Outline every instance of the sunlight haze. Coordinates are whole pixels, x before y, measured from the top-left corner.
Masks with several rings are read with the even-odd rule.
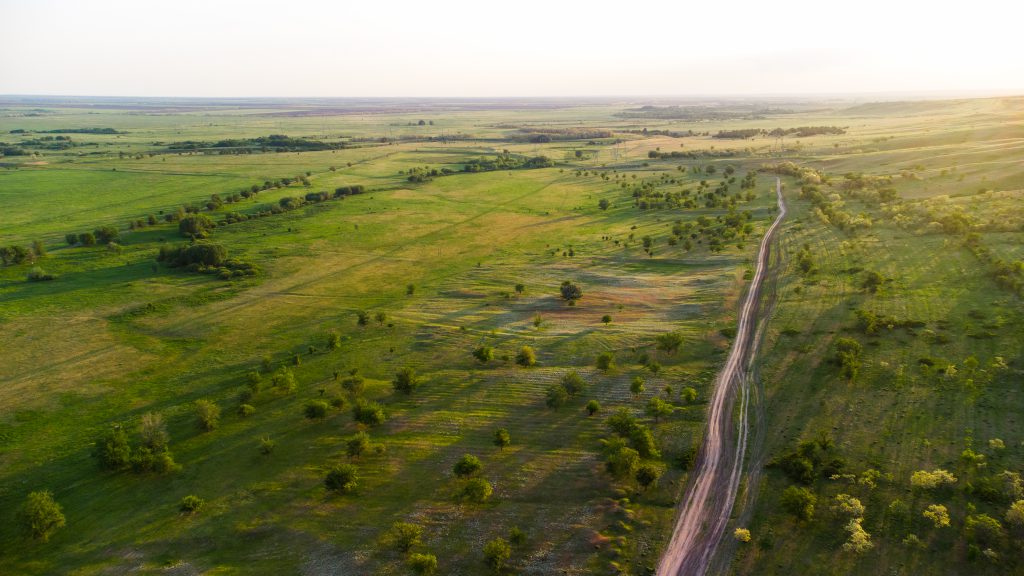
[[[926,12],[918,3],[735,2],[729,3],[657,2],[634,3],[516,2],[498,11],[473,2],[184,2],[158,3],[117,1],[88,2],[0,0],[0,34],[7,48],[0,57],[0,93],[159,96],[535,96],[759,94],[909,92],[1010,92],[1024,88],[1024,49],[1017,38],[1020,9],[1010,2],[928,3]]]

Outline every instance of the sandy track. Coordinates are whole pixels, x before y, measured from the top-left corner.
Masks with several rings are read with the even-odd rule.
[[[739,314],[736,336],[725,365],[718,376],[708,411],[708,428],[676,522],[672,538],[656,570],[659,576],[695,576],[705,574],[718,544],[722,538],[732,510],[741,476],[747,441],[749,381],[747,370],[753,349],[761,289],[768,265],[770,244],[780,223],[787,214],[781,191],[781,181],[776,177],[776,189],[779,213],[765,234],[759,248],[755,273]],[[736,411],[739,421],[733,422],[737,391],[741,407]]]

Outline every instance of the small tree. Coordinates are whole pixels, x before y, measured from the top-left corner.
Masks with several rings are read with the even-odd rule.
[[[603,315],[601,319],[602,323],[606,325],[610,324],[612,321],[612,317],[609,315]]]
[[[545,402],[548,407],[556,410],[567,402],[570,396],[562,385],[552,385],[547,389]]]
[[[601,407],[600,403],[596,400],[590,400],[586,406],[586,410],[589,416],[592,416],[596,414],[600,411]]]
[[[683,335],[679,332],[670,332],[656,337],[656,344],[658,350],[671,354],[675,354],[684,342]]]
[[[381,327],[384,325],[388,318],[386,313],[382,311],[375,313],[375,319]]]
[[[200,399],[195,402],[195,411],[197,418],[197,422],[201,430],[207,431],[211,431],[217,428],[219,421],[221,412],[219,407],[211,401],[204,399]]]
[[[606,199],[603,199],[599,200],[598,205],[601,210],[607,210],[610,206],[610,202]]]
[[[410,367],[404,367],[397,372],[393,382],[393,387],[396,392],[400,392],[410,396],[420,384],[414,369]]]
[[[66,521],[60,506],[53,498],[49,491],[36,491],[28,494],[18,513],[18,520],[23,532],[28,537],[46,542],[54,532],[65,525]]]
[[[674,406],[658,397],[652,397],[649,401],[646,408],[647,414],[655,419],[656,422],[660,421],[660,418],[670,416],[674,410]]]
[[[494,445],[498,447],[503,450],[505,446],[506,447],[510,445],[511,441],[510,435],[507,429],[502,428],[495,431],[495,433],[493,441]]]
[[[631,381],[630,387],[630,391],[633,396],[637,397],[644,392],[645,388],[645,379],[641,376],[635,376]]]
[[[421,539],[423,532],[423,527],[416,524],[405,522],[395,522],[385,533],[382,538],[382,544],[403,553],[407,553],[413,548],[421,543]]]
[[[463,496],[471,501],[478,503],[484,502],[489,499],[493,492],[493,488],[489,482],[482,478],[471,478],[466,484],[462,492]]]
[[[562,376],[560,383],[569,397],[573,397],[585,391],[587,387],[587,384],[577,371],[571,370]]]
[[[603,371],[611,371],[614,367],[614,355],[610,352],[603,352],[598,355],[596,362],[597,368]]]
[[[499,537],[486,543],[484,547],[483,552],[486,564],[492,572],[498,573],[502,571],[511,557],[512,549],[508,542]]]
[[[536,354],[533,348],[529,346],[523,346],[517,354],[515,359],[517,364],[524,367],[533,367],[536,363]]]
[[[369,313],[365,311],[357,311],[357,326],[365,326],[369,324],[370,318]]]
[[[179,233],[183,236],[187,238],[193,237],[198,238],[204,238],[215,227],[215,223],[207,216],[203,214],[190,214],[179,220]]]
[[[517,283],[514,288],[516,293],[521,296],[525,291],[525,285],[521,283]]]
[[[327,402],[320,400],[314,400],[306,403],[303,409],[303,412],[306,418],[312,420],[323,420],[327,415],[329,407]]]
[[[406,294],[407,296],[411,296],[415,294],[416,289],[415,285],[410,283],[406,287]]]
[[[481,346],[474,350],[473,355],[478,361],[484,364],[494,359],[494,351],[492,347],[486,346]]]
[[[78,242],[84,246],[92,246],[96,244],[96,238],[94,234],[90,232],[86,232],[78,235]]]
[[[356,489],[359,479],[358,470],[353,464],[340,464],[331,468],[328,472],[325,478],[325,485],[328,490],[339,492],[350,492]]]
[[[480,473],[482,469],[482,463],[475,455],[465,454],[457,461],[453,467],[453,471],[457,477],[466,478]]]
[[[620,446],[610,454],[606,462],[606,469],[614,476],[618,478],[626,478],[635,474],[640,464],[640,456],[638,452],[630,447]]]
[[[280,367],[273,375],[271,379],[274,387],[281,392],[286,393],[294,392],[297,387],[297,382],[291,370],[285,367]]]
[[[735,539],[739,542],[743,543],[747,543],[751,541],[751,534],[749,529],[743,528],[736,528],[733,535]]]
[[[412,571],[419,576],[432,576],[436,573],[438,565],[436,556],[432,554],[426,554],[414,553],[409,556],[407,563]]]
[[[582,297],[582,291],[580,287],[571,281],[564,281],[561,285],[560,289],[561,297],[569,303],[573,303]]]
[[[339,333],[335,331],[333,331],[328,335],[327,344],[328,349],[335,350],[339,349],[341,346],[341,337]]]

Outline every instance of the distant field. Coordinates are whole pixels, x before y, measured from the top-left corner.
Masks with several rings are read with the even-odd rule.
[[[780,237],[773,304],[760,359],[763,447],[751,450],[750,506],[736,509],[734,527],[750,528],[752,542],[725,544],[721,564],[736,574],[957,573],[1002,574],[1020,570],[1020,529],[1004,518],[1014,500],[1012,476],[1024,466],[1020,272],[1011,271],[1021,259],[1024,119],[1019,98],[931,103],[794,106],[790,113],[732,112],[671,119],[679,110],[636,111],[631,103],[308,115],[294,103],[255,108],[116,110],[8,105],[0,113],[0,142],[27,153],[0,157],[1,246],[42,243],[48,254],[0,271],[0,506],[11,517],[0,525],[0,573],[406,574],[405,556],[379,540],[397,520],[423,526],[418,552],[435,554],[443,574],[481,574],[484,544],[518,526],[527,537],[513,548],[508,574],[649,574],[665,544],[704,423],[704,402],[725,354],[758,239],[774,215],[774,172],[782,175],[791,212]],[[143,414],[161,414],[179,471],[162,474],[102,470],[92,454],[95,441],[114,424],[123,424],[135,446]],[[155,261],[160,247],[187,244],[171,216],[184,205],[223,223],[208,238],[260,272],[251,276],[194,273]],[[651,431],[659,453],[641,459],[662,474],[650,488],[606,470],[607,418],[622,406]],[[32,490],[50,490],[68,520],[46,543],[21,537],[13,513]],[[777,461],[823,432],[831,441],[827,458],[844,462],[834,473],[797,481]],[[859,498],[873,548],[844,552],[845,519],[830,506],[839,492]],[[464,499],[452,466],[466,453],[479,457],[494,493],[482,504]],[[811,520],[797,521],[779,499],[791,485],[806,486],[818,500]],[[948,468],[959,481],[942,492],[911,490],[912,471]],[[588,388],[556,409],[545,405],[548,389],[576,369]],[[352,462],[361,476],[355,492],[337,495],[324,487],[329,467]],[[859,371],[851,380],[831,360],[838,337],[860,342]],[[69,246],[64,237],[106,226],[120,231],[115,246]],[[544,155],[551,165],[464,172],[466,165],[500,156],[520,161]],[[282,199],[357,185],[365,191],[282,210]],[[373,427],[355,422],[351,407],[358,400],[380,402],[388,420]],[[205,432],[196,425],[195,404],[203,398],[221,408],[220,426]],[[53,151],[50,129],[110,127],[121,134],[69,133],[73,146]],[[1003,533],[989,541],[964,527],[981,512],[999,520]],[[273,150],[255,141],[273,133],[330,150]],[[413,367],[422,382],[411,396],[392,390],[396,371]],[[771,129],[842,126],[842,134],[772,137]],[[920,514],[931,503],[947,505],[952,526],[934,529]],[[287,394],[272,387],[270,374],[284,365],[294,373],[298,388]],[[349,456],[346,443],[362,430],[383,449]],[[857,309],[880,316],[882,328],[868,335],[857,326]],[[563,280],[578,283],[584,295],[571,307],[559,294]],[[303,417],[306,405],[340,399],[320,420]],[[537,366],[521,367],[513,358],[524,345],[536,349]],[[186,494],[206,501],[195,515],[178,511]],[[679,351],[657,349],[657,336],[680,334]],[[347,393],[341,383],[356,369],[366,390]],[[764,131],[748,139],[714,137],[736,129]],[[34,266],[56,276],[53,281],[25,281]],[[512,444],[500,449],[492,441],[498,428],[508,429]],[[871,270],[883,277],[876,293],[861,287]],[[253,370],[262,370],[261,391],[246,397]],[[206,207],[257,185],[255,196]],[[961,456],[967,447],[984,454],[985,466]],[[493,347],[493,360],[478,363],[472,352]],[[604,351],[615,359],[609,371],[595,366]],[[653,397],[668,403],[663,415],[649,411]],[[990,253],[1012,268],[1003,280]],[[264,437],[277,443],[270,455],[259,453]],[[814,265],[804,272],[799,263],[804,247]],[[200,142],[188,151],[168,147],[185,141]],[[646,381],[642,392],[629,390],[637,375]],[[601,403],[593,417],[584,409],[590,399]]]

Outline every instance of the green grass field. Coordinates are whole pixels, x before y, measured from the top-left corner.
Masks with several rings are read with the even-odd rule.
[[[508,574],[650,574],[669,534],[687,475],[682,461],[702,437],[705,398],[729,347],[729,332],[760,235],[774,216],[774,174],[759,173],[747,198],[737,182],[764,165],[790,161],[826,176],[818,187],[832,209],[873,223],[845,231],[817,216],[798,176],[784,177],[791,214],[782,231],[773,310],[759,363],[765,394],[764,449],[753,451],[752,465],[759,468],[825,431],[846,465],[837,480],[817,476],[807,485],[818,498],[814,518],[800,522],[784,511],[778,495],[794,481],[774,465],[757,478],[754,507],[734,512],[752,542],[724,546],[733,573],[1003,573],[1020,569],[1020,529],[1003,518],[1015,495],[981,490],[1023,465],[1020,288],[995,279],[992,261],[978,256],[978,245],[1011,264],[1021,258],[1024,100],[992,99],[894,106],[802,107],[790,114],[705,120],[621,116],[630,104],[302,115],[287,107],[119,110],[9,107],[0,118],[0,142],[26,148],[30,155],[0,157],[1,245],[46,246],[38,261],[0,267],[0,510],[0,573],[408,574],[404,555],[379,542],[392,522],[413,522],[425,530],[416,552],[436,554],[441,574],[484,573],[483,544],[518,527],[527,538],[512,551]],[[163,215],[268,182],[307,178],[204,212],[217,221],[234,211],[251,216],[287,197],[363,184],[367,192],[214,228],[209,239],[262,270],[255,276],[226,280],[156,263],[159,247],[187,242]],[[161,414],[179,471],[163,474],[103,470],[91,454],[97,438],[116,423],[136,442],[143,414]],[[605,471],[606,417],[624,406],[652,430],[661,455],[645,460],[665,472],[648,490]],[[227,153],[212,147],[178,153],[166,143],[264,137],[271,133],[346,146],[322,151]],[[47,489],[62,507],[67,524],[45,542],[24,537],[14,519],[28,492]],[[840,492],[860,498],[873,549],[844,552],[845,530],[829,502]],[[272,368],[290,365],[299,385],[290,395],[273,389],[265,372],[249,417],[236,414],[249,374],[267,360]],[[349,397],[337,380],[356,368],[367,381],[362,397],[383,404],[388,421],[368,428],[354,421]],[[466,453],[478,456],[494,494],[483,504],[466,501],[451,466]],[[845,126],[845,134],[739,140],[712,138],[720,130]],[[505,152],[517,157],[548,156],[552,167],[462,173],[465,162]],[[727,183],[734,210],[722,204],[656,208],[661,193],[704,192]],[[571,369],[579,370],[589,389],[555,410],[545,405],[545,391]],[[123,134],[69,134],[77,146],[64,150],[37,149],[25,143],[54,129],[112,127]],[[828,361],[840,336],[863,343],[860,372],[851,382]],[[712,246],[701,227],[746,210],[751,228]],[[910,490],[911,472],[947,468],[959,481],[942,492]],[[361,476],[357,490],[340,495],[324,488],[329,467],[355,463]],[[109,225],[120,229],[119,247],[68,245],[64,237]],[[863,334],[856,329],[856,309],[915,324]],[[526,142],[522,128],[608,131],[567,140]],[[987,541],[964,531],[969,515],[998,517],[1004,534]],[[199,399],[213,400],[223,413],[215,431],[201,431],[193,408]],[[391,379],[403,367],[414,367],[423,382],[411,396],[393,391]],[[384,450],[350,458],[345,443],[364,428]],[[303,417],[303,406],[319,398],[346,400],[319,421]],[[932,502],[947,505],[952,526],[932,529],[920,511]],[[419,184],[407,180],[410,170],[426,166],[457,171]],[[678,353],[656,350],[655,337],[671,332],[684,335]],[[572,307],[559,297],[565,280],[579,283],[584,296]],[[672,414],[655,419],[644,410],[653,396],[672,403]],[[537,350],[538,366],[523,368],[511,360],[527,344]],[[860,288],[865,271],[879,271],[885,281],[875,294]],[[206,501],[199,513],[183,514],[178,505],[190,493]],[[951,213],[966,214],[964,229],[930,225]],[[631,194],[647,182],[653,207],[640,210]],[[479,346],[493,346],[496,359],[481,365],[470,353]],[[798,269],[798,252],[807,244],[815,265],[807,274]],[[844,186],[852,172],[893,180]],[[25,281],[34,265],[58,277],[50,282]],[[603,351],[614,354],[616,368],[598,371],[594,362]],[[508,429],[513,443],[501,450],[491,442],[497,429]],[[895,187],[899,202],[880,204],[877,190]],[[968,446],[985,455],[985,466],[960,458]],[[160,223],[130,230],[129,223],[153,214]],[[868,469],[878,470],[875,488],[856,480]],[[631,395],[630,380],[646,377],[645,391]],[[272,454],[260,454],[261,438],[277,442]],[[655,159],[650,154],[673,151],[691,156]],[[583,407],[593,398],[602,408],[591,417]],[[896,498],[910,510],[902,515],[889,511]],[[696,402],[679,396],[685,386],[697,390]],[[327,346],[331,332],[341,335],[338,350]]]

